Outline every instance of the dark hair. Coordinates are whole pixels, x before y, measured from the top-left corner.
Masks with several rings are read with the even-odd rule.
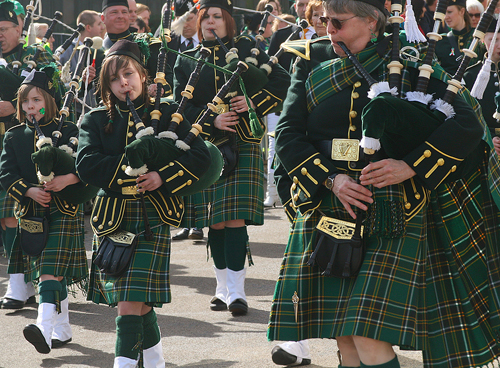
[[[45,105],[45,113],[44,115],[45,121],[49,121],[53,119],[57,115],[59,111],[54,98],[47,92],[41,88],[30,84],[22,84],[19,88],[17,92],[17,109],[16,116],[17,120],[21,123],[25,120],[26,116],[25,112],[22,109],[22,103],[24,99],[26,99],[30,91],[34,88],[41,94],[44,99]]]
[[[236,31],[236,25],[234,19],[225,9],[219,8],[222,13],[222,17],[225,22],[227,36],[230,38],[234,38]],[[204,18],[210,7],[206,7],[198,11],[197,26],[197,31],[199,40],[203,40],[203,36],[201,28],[201,23]]]
[[[137,16],[136,22],[139,28],[139,29],[144,28],[144,32],[147,33],[151,33],[151,29],[150,28],[146,23],[141,16]]]
[[[466,30],[469,31],[472,27],[472,22],[469,14],[467,11],[466,7],[456,4],[450,4],[452,5],[448,5],[448,7],[455,6],[459,11],[462,9],[464,9],[464,16],[463,16],[466,26]]]
[[[420,24],[420,21],[423,15],[423,11],[425,3],[425,0],[412,0],[412,5],[417,23],[418,24]]]
[[[111,90],[110,85],[111,85],[110,78],[117,74],[118,70],[128,67],[131,63],[136,69],[140,75],[146,78],[141,94],[141,96],[148,96],[147,86],[148,86],[148,70],[138,62],[132,58],[124,55],[113,55],[106,58],[102,64],[99,79],[98,92],[101,96],[104,105],[107,108],[110,121],[114,120],[114,118],[116,113],[115,106],[118,100]],[[105,132],[108,134],[112,133],[112,123],[109,121],[105,128]],[[145,98],[146,105],[149,105],[149,98]]]

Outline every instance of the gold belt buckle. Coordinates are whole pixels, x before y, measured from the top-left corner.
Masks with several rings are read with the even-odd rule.
[[[224,113],[229,112],[229,105],[227,104],[219,104],[217,105],[216,106],[216,113],[220,115],[220,114]]]
[[[355,231],[356,224],[349,222],[325,216],[322,216],[316,228],[320,231],[333,237],[339,239],[347,240],[351,239]],[[363,233],[364,228],[362,225],[361,229],[361,233]]]
[[[359,161],[359,140],[355,139],[332,139],[332,147],[331,156],[332,160],[349,161]]]
[[[122,187],[122,195],[134,195],[138,194],[137,189],[138,188],[134,185],[132,186],[130,186]]]

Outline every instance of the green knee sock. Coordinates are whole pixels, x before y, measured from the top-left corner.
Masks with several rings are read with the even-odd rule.
[[[144,350],[148,349],[156,345],[160,342],[161,338],[159,327],[157,321],[157,317],[153,308],[151,311],[141,317],[143,317],[143,332],[144,330],[143,348]]]
[[[13,248],[13,246],[17,231],[17,228],[6,227],[6,230],[2,230],[2,234],[4,234],[3,239],[4,248],[8,259],[9,259]]]
[[[60,314],[60,306],[62,287],[60,282],[56,280],[46,280],[40,282],[38,286],[39,296],[40,294],[39,301],[40,304],[44,303],[48,303],[56,305],[56,311]]]
[[[60,299],[61,301],[66,299],[68,296],[67,284],[66,279],[64,276],[63,279],[60,281],[61,287]]]
[[[247,252],[248,237],[246,225],[242,227],[234,228],[226,227],[225,252],[225,256],[227,267],[233,271],[239,271],[243,269],[245,265],[245,261]]]
[[[400,365],[397,356],[395,356],[395,358],[388,362],[382,364],[376,365],[369,365],[363,364],[361,361],[360,367],[363,368],[400,368]]]
[[[143,317],[135,315],[124,315],[116,317],[116,331],[115,358],[120,356],[129,358],[137,361],[142,347],[143,333]]]
[[[360,368],[360,366],[352,367],[339,365],[338,364],[338,368]]]
[[[225,257],[224,251],[225,241],[225,237],[226,229],[217,230],[210,227],[208,234],[208,246],[210,246],[211,254],[215,264],[216,268],[220,269],[224,269],[227,267]]]

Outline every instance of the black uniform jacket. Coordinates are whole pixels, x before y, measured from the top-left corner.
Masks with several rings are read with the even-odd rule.
[[[290,82],[290,75],[279,65],[274,65],[266,83],[262,88],[253,94],[249,93],[248,96],[256,106],[255,111],[260,118],[269,113],[281,110],[282,103],[286,95]],[[203,64],[198,82],[193,93],[193,98],[188,101],[185,113],[189,121],[196,122],[201,116],[210,102],[225,83],[226,74]],[[177,102],[181,100],[181,93],[187,84],[190,74],[195,68],[196,62],[186,58],[178,57],[174,70],[175,77],[174,84],[174,97]],[[225,66],[225,52],[216,41],[204,41],[194,49],[185,51],[185,53],[199,59],[201,46],[209,48],[212,52],[206,61],[219,66]],[[254,143],[260,143],[261,139],[253,138],[250,126],[250,122],[248,113],[239,114],[240,118],[235,128],[243,141]],[[248,36],[242,35],[234,39],[234,44],[238,51],[239,59],[242,60],[251,55],[251,50],[255,45],[255,41]],[[212,140],[219,131],[213,127],[213,122],[217,115],[214,111],[203,127],[202,137]],[[262,52],[257,57],[259,66],[266,63],[269,59],[268,55]],[[243,79],[248,93],[251,89],[253,84],[260,81],[246,80],[243,72]],[[229,38],[222,38],[228,49],[232,47]]]
[[[477,99],[481,107],[483,115],[492,136],[500,136],[500,124],[497,119],[492,116],[496,113],[496,104],[494,99],[500,92],[499,85],[500,81],[498,64],[492,63],[488,83],[484,92],[482,99]],[[465,84],[468,89],[471,90],[483,65],[483,62],[479,62],[468,68],[464,75]]]
[[[322,184],[332,173],[346,173],[362,170],[365,165],[363,160],[353,161],[332,159],[330,151],[322,149],[324,143],[333,139],[362,139],[361,118],[363,109],[369,101],[367,94],[369,87],[367,82],[359,77],[351,81],[348,86],[337,93],[330,95],[310,112],[308,112],[305,83],[311,70],[311,62],[302,59],[297,65],[281,116],[276,129],[276,153],[292,181],[291,194],[293,204],[304,213],[317,207],[328,191]],[[459,175],[464,159],[479,148],[483,130],[473,110],[461,96],[457,96],[453,103],[456,114],[454,118],[447,119],[423,142],[414,150],[407,154],[403,159],[416,173],[416,177],[410,179],[412,183],[428,190],[433,189],[443,182]],[[444,82],[431,77],[427,93],[434,93],[436,98],[443,96],[447,86]],[[409,80],[412,86],[416,86],[419,70],[409,66]],[[377,80],[379,73],[376,69],[371,75]],[[418,196],[415,200],[422,202],[425,196]],[[382,63],[379,70],[385,70],[386,64]],[[420,204],[410,203],[412,209]],[[414,193],[410,186],[409,191]]]
[[[7,131],[4,140],[4,147],[0,159],[0,183],[10,196],[20,204],[15,215],[21,217],[29,212],[29,207],[34,202],[24,196],[31,187],[39,185],[37,174],[38,168],[32,161],[31,154],[37,151],[36,144],[38,137],[32,122],[27,122],[13,127]],[[74,123],[68,121],[64,123],[61,130],[62,136],[58,142],[58,146],[68,144],[70,138],[78,136],[78,129]],[[74,216],[78,210],[78,205],[70,204],[53,195],[52,197],[60,211],[66,214]],[[57,119],[53,119],[47,123],[42,120],[40,123],[40,128],[46,137],[51,137],[53,131],[57,130],[59,122]],[[87,185],[81,182],[72,185],[75,186],[83,186]],[[70,172],[77,175],[76,167]]]
[[[99,235],[104,235],[118,229],[124,209],[126,200],[135,200],[139,198],[136,188],[136,177],[129,176],[125,172],[128,162],[125,152],[125,146],[136,140],[136,128],[128,108],[124,103],[120,102],[117,106],[117,113],[113,121],[113,132],[109,134],[105,133],[104,128],[110,121],[105,108],[98,108],[85,115],[81,127],[77,163],[78,172],[83,179],[90,184],[100,188],[94,208],[92,223],[95,232]],[[178,190],[199,180],[200,176],[206,172],[210,165],[210,155],[203,141],[198,136],[193,142],[190,149],[175,157],[162,156],[162,152],[155,152],[154,163],[147,163],[149,171],[157,171],[164,183],[160,188],[154,191],[145,193],[145,198],[154,204],[162,220],[166,223],[176,226],[180,224],[184,209],[182,198],[174,194]],[[167,130],[171,120],[171,116],[177,109],[177,105],[167,100],[162,100],[160,107],[161,117],[157,132],[162,132]],[[184,139],[192,126],[185,118],[180,124],[176,132],[180,139]],[[139,99],[133,102],[139,116],[143,116],[145,107],[143,102]],[[146,127],[150,125],[149,119],[145,121]],[[149,111],[154,107],[150,106]]]

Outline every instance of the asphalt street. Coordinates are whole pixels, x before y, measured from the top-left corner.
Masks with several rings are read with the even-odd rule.
[[[264,226],[252,226],[248,229],[254,265],[247,270],[246,291],[249,307],[249,315],[233,318],[229,312],[214,312],[209,309],[209,302],[215,290],[215,279],[211,260],[207,261],[206,238],[202,241],[186,240],[173,242],[171,256],[171,278],[172,302],[156,310],[162,334],[162,345],[167,368],[179,367],[208,368],[278,367],[271,361],[271,350],[277,342],[267,342],[266,335],[267,323],[275,284],[286,243],[289,226],[281,207],[266,209]],[[50,368],[89,367],[112,368],[114,355],[116,309],[86,301],[84,296],[80,293],[70,299],[70,320],[73,330],[73,341],[62,348],[53,350],[47,355],[40,354],[23,338],[22,329],[26,324],[34,323],[37,315],[36,306],[30,306],[16,311],[0,309],[0,368],[28,368],[39,367]],[[310,341],[312,360],[311,368],[336,368],[338,364],[335,340],[317,339]],[[402,368],[422,367],[421,353],[412,351],[397,351]],[[7,260],[0,256],[0,295],[4,295],[7,287]],[[86,240],[87,254],[90,263],[90,250],[91,232],[87,218]]]

